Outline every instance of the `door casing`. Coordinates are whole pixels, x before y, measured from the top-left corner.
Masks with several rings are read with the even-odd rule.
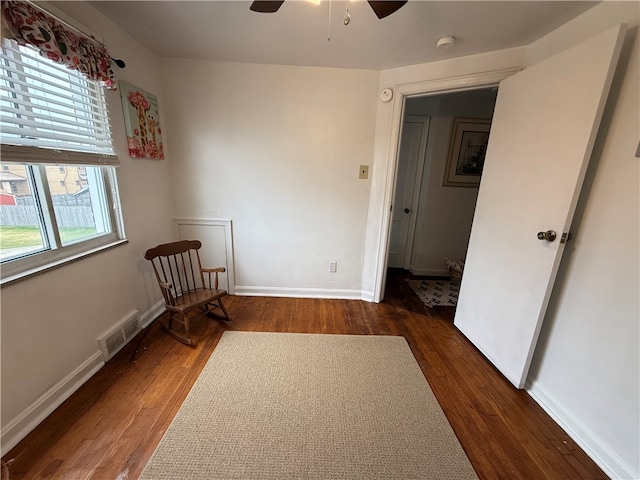
[[[375,273],[375,288],[373,296],[373,302],[380,302],[383,298],[386,281],[386,275],[389,245],[391,230],[391,214],[398,161],[398,156],[401,133],[402,120],[404,112],[405,100],[410,97],[441,94],[494,87],[498,86],[501,81],[521,70],[520,67],[481,73],[399,85],[395,87],[391,128],[391,141],[384,190],[384,203],[383,208],[387,213],[382,220],[378,241],[379,245]]]

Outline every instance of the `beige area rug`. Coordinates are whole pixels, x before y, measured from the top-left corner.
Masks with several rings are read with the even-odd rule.
[[[434,396],[404,337],[240,332],[226,331],[145,468],[140,478],[148,480],[285,479],[422,479],[477,479],[476,474]]]

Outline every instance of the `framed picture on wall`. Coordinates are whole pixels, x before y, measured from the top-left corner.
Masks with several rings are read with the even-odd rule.
[[[491,119],[478,119],[454,118],[452,127],[448,154],[443,186],[464,187],[475,187],[479,185],[484,164],[490,129]]]
[[[160,124],[158,101],[156,96],[125,81],[119,80],[119,88],[123,107],[129,154],[132,158],[164,159],[162,136],[162,130]]]

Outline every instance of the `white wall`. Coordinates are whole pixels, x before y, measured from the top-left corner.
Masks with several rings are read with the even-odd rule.
[[[172,152],[172,175],[175,188],[175,213],[180,217],[232,219],[235,262],[236,294],[245,294],[360,298],[364,243],[370,180],[358,180],[359,164],[371,164],[377,94],[378,73],[370,71],[165,59],[163,63],[163,85],[167,108],[167,130]],[[329,261],[337,261],[337,273],[329,273]]]
[[[122,110],[118,91],[107,95],[116,151],[122,163],[117,172],[126,231],[129,243],[2,288],[1,319],[1,382],[2,450],[3,454],[63,400],[87,377],[103,364],[95,339],[134,310],[144,313],[161,298],[154,280],[142,274],[148,267],[142,257],[145,249],[173,237],[171,189],[168,160],[158,161],[128,158]],[[157,59],[85,3],[60,4],[68,10],[68,16],[51,6],[47,7],[84,30],[104,40],[112,55],[127,62],[126,70],[117,70],[119,77],[158,95],[162,116],[164,103],[159,84]]]
[[[492,119],[497,89],[483,89],[435,96],[427,96],[407,99],[405,106],[405,114],[426,115],[431,116],[427,148],[417,215],[416,227],[410,265],[412,273],[420,275],[448,275],[446,257],[455,258],[465,258],[478,191],[478,187],[457,187],[443,186],[453,121],[454,117]]]
[[[638,22],[640,6],[637,2],[604,3],[529,47],[530,61],[535,62],[620,22],[626,22],[630,27],[605,112],[572,229],[573,239],[569,242],[542,330],[529,375],[530,393],[614,478],[640,478],[640,314],[639,301],[640,159],[634,156],[640,139],[639,106],[639,56]]]
[[[398,90],[413,90],[413,85],[506,68],[530,65],[622,21],[631,26],[594,153],[594,159],[578,214],[576,236],[559,277],[531,370],[528,391],[567,432],[614,478],[640,478],[639,453],[640,449],[639,338],[639,222],[639,159],[633,157],[639,142],[638,83],[638,2],[604,2],[526,49],[516,49],[381,72],[379,88],[394,87]],[[399,99],[397,94],[393,102],[379,105],[376,123],[375,155],[363,276],[363,290],[371,292],[371,298],[378,300],[384,271],[381,252],[385,240],[382,227],[387,221],[394,169],[395,135],[392,127]]]
[[[537,61],[623,18],[637,26],[638,3],[604,3],[532,46],[381,72],[284,67],[176,60],[159,61],[84,3],[60,4],[128,64],[120,77],[158,95],[169,162],[128,158],[118,94],[109,94],[116,147],[122,161],[118,174],[129,244],[2,289],[2,421],[4,453],[7,426],[29,427],[29,412],[45,411],[38,401],[50,401],[98,365],[96,337],[132,310],[147,311],[160,297],[141,257],[147,247],[173,238],[172,216],[233,219],[237,284],[245,293],[356,296],[374,299],[382,270],[379,265],[382,225],[387,222],[394,167],[393,123],[395,102],[380,103],[376,94],[383,88],[520,66]],[[636,37],[615,82],[598,143],[571,253],[563,268],[532,368],[530,393],[615,477],[639,477],[638,295],[639,235],[638,159],[633,157],[638,141],[638,41]],[[369,180],[357,180],[358,165],[373,162]],[[328,261],[338,260],[338,274],[328,274]],[[172,187],[176,191],[174,207],[171,200]]]

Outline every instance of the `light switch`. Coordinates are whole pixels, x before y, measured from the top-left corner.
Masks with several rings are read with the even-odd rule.
[[[367,165],[360,165],[359,170],[359,179],[368,179],[368,174],[369,166]]]

